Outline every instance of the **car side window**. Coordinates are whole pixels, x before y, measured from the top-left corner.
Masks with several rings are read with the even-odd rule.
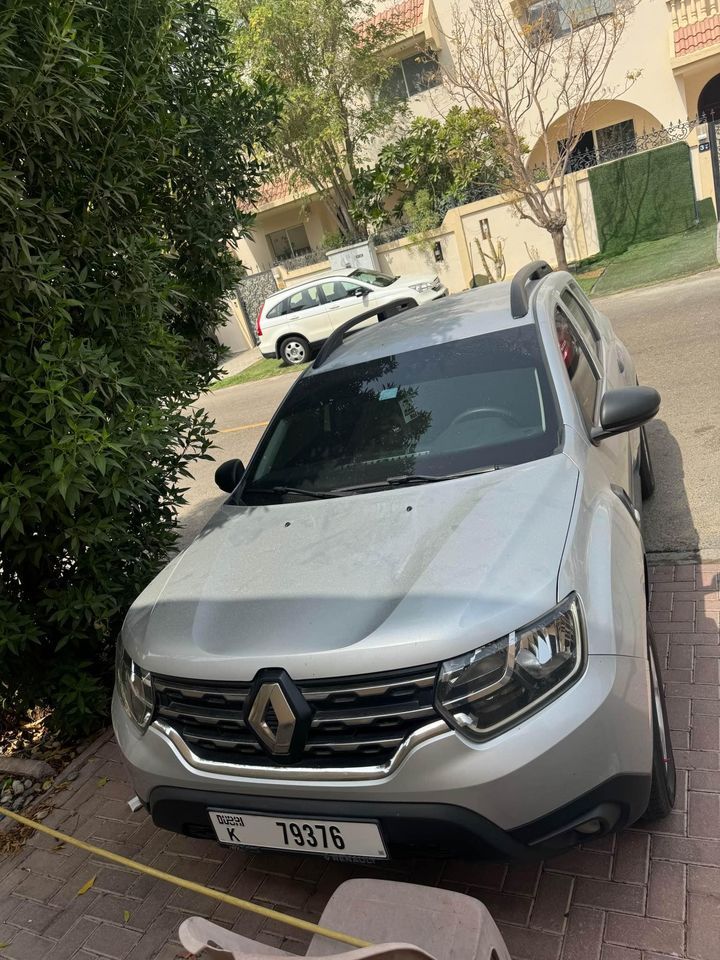
[[[336,303],[353,296],[357,290],[365,290],[359,285],[350,281],[336,281],[326,281],[320,285],[326,303]]]
[[[598,376],[587,354],[587,348],[569,318],[559,306],[555,313],[555,322],[560,350],[565,364],[573,391],[577,399],[586,428],[590,430],[594,422],[596,402],[599,381]]]
[[[268,311],[267,315],[268,319],[274,319],[283,316],[289,312],[289,302],[288,298],[284,298],[276,304],[273,308]]]
[[[321,304],[319,290],[317,286],[300,290],[290,296],[286,302],[288,306],[284,313],[293,313],[317,307]]]
[[[561,295],[561,300],[570,315],[591,349],[596,360],[601,361],[600,338],[596,329],[585,309],[569,289],[566,288]]]
[[[321,291],[325,302],[328,303],[333,303],[341,300],[346,296],[338,281],[325,281],[319,285]]]
[[[348,297],[352,296],[356,296],[358,291],[361,291],[363,296],[371,292],[369,289],[361,285],[348,280],[344,280],[339,283],[343,288],[344,292],[344,296]]]

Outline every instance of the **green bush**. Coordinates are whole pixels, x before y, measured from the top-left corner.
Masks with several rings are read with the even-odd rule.
[[[38,704],[52,704],[57,725],[66,732],[86,731],[106,716],[113,644],[127,606],[163,564],[176,540],[176,514],[192,459],[206,456],[213,428],[205,413],[188,406],[213,379],[220,352],[212,333],[225,316],[224,297],[238,279],[238,265],[228,251],[228,241],[248,228],[247,202],[256,196],[263,171],[255,149],[266,141],[277,112],[277,94],[263,83],[245,85],[229,51],[228,27],[206,0],[5,0],[0,15],[0,417],[0,715]]]
[[[696,223],[697,216],[689,148],[685,142],[636,154],[589,169],[589,177],[595,212],[601,254],[614,256],[622,253],[635,243],[657,239],[687,230]]]
[[[442,122],[435,119],[418,117],[413,120],[406,135],[383,147],[374,166],[358,172],[354,179],[355,198],[353,206],[354,217],[379,229],[388,223],[402,221],[406,205],[417,203],[425,209],[429,197],[439,224],[450,208],[498,193],[509,174],[503,133],[494,117],[482,109],[472,108],[464,111],[457,106],[450,109]]]

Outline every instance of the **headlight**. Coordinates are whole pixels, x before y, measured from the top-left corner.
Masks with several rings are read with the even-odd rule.
[[[121,701],[128,715],[139,728],[144,731],[148,726],[153,713],[154,701],[151,675],[137,666],[131,659],[124,649],[121,637],[117,641],[116,656],[116,687]]]
[[[433,290],[433,284],[430,282],[421,282],[423,283],[409,284],[410,288],[418,292],[427,292]]]
[[[539,620],[470,653],[445,662],[441,665],[436,691],[436,708],[452,727],[471,739],[479,741],[485,740],[514,725],[571,684],[581,671],[585,655],[584,631],[580,603],[575,593],[571,595]]]

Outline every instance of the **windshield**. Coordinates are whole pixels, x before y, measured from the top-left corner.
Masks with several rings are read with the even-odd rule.
[[[379,287],[387,287],[394,283],[398,278],[394,276],[386,275],[374,270],[360,268],[351,272],[349,276],[355,279],[372,284]]]
[[[305,377],[291,391],[252,462],[239,493],[243,503],[266,503],[308,492],[308,496],[346,491],[347,487],[389,485],[410,479],[422,481],[534,460],[551,455],[559,445],[558,420],[535,325],[529,325],[427,347]]]

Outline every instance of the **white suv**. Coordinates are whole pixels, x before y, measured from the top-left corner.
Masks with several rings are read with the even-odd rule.
[[[257,333],[261,353],[268,359],[282,358],[287,364],[295,365],[307,362],[312,354],[337,328],[355,316],[386,304],[393,304],[392,313],[399,312],[398,302],[403,301],[405,309],[447,296],[449,292],[437,276],[395,277],[368,269],[354,269],[312,279],[302,284],[273,294],[261,306],[257,320]],[[376,317],[365,322],[369,325],[386,318],[381,310]]]
[[[647,619],[644,557],[639,508],[655,484],[644,426],[660,407],[658,392],[637,385],[633,361],[606,318],[591,305],[570,275],[533,262],[512,280],[412,310],[350,336],[338,329],[284,399],[246,470],[238,460],[221,465],[215,479],[231,495],[197,540],[149,585],[126,617],[119,645],[113,725],[138,795],[160,827],[241,846],[374,859],[420,850],[464,856],[543,857],[672,809],[676,778],[658,656]]]

